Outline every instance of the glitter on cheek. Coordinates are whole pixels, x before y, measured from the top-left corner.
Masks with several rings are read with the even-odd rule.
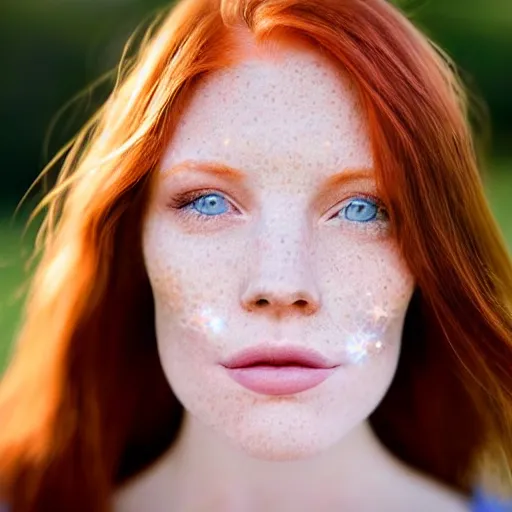
[[[347,362],[353,364],[360,364],[366,361],[371,356],[379,354],[383,349],[385,345],[378,334],[365,332],[362,330],[357,332],[353,335],[349,336],[348,341],[345,346],[345,354],[347,358]]]
[[[371,321],[373,325],[373,329],[374,329],[378,332],[383,333],[386,329],[389,319],[389,315],[380,305],[375,305],[370,309],[371,317]]]
[[[355,332],[349,332],[346,339],[348,340],[344,345],[344,356],[349,364],[362,364],[371,357],[379,354],[384,350],[387,345],[386,340],[386,335],[389,330],[392,318],[398,317],[398,312],[401,308],[396,308],[391,312],[381,305],[382,303],[376,302],[366,309],[362,316],[362,321],[358,326]],[[369,292],[365,295],[370,301],[374,301],[373,294]]]
[[[200,311],[193,314],[188,323],[191,328],[200,332],[215,335],[221,333],[225,327],[226,321],[213,313],[212,309],[208,307],[203,307]]]

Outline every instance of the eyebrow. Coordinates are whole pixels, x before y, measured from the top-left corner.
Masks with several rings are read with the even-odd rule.
[[[247,180],[247,174],[237,169],[221,163],[213,161],[206,161],[186,160],[170,167],[170,168],[161,170],[165,177],[177,174],[186,171],[198,171],[216,175],[220,177],[226,177],[234,181],[241,182]]]
[[[375,170],[370,167],[357,167],[353,168],[347,168],[338,173],[328,177],[324,182],[321,189],[329,189],[332,187],[343,184],[345,182],[360,180],[364,179],[369,180],[375,179]]]
[[[187,171],[197,171],[212,174],[221,177],[226,177],[231,180],[237,182],[243,182],[248,180],[248,174],[240,170],[219,162],[213,161],[207,161],[187,160],[174,165],[167,169],[161,170],[165,177]],[[370,180],[375,178],[375,172],[373,168],[369,167],[356,167],[352,168],[346,168],[338,173],[328,177],[321,185],[321,193],[350,181],[363,180]]]

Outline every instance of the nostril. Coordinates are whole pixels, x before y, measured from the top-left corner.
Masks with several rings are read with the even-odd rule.
[[[246,309],[253,312],[256,310],[262,311],[275,312],[279,311],[282,315],[286,309],[290,314],[293,310],[297,313],[310,315],[318,309],[318,305],[316,301],[307,297],[305,293],[298,294],[286,293],[281,294],[283,295],[259,294],[251,300],[241,301]],[[298,298],[302,296],[307,298]]]

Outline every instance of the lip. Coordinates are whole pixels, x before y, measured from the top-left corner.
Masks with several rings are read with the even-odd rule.
[[[222,364],[231,378],[244,387],[256,393],[268,395],[286,395],[298,393],[315,387],[328,378],[335,370],[338,365],[330,363],[327,359],[316,351],[294,346],[273,347],[268,345],[250,348],[243,350]]]
[[[246,367],[257,365],[286,366],[301,366],[310,368],[325,369],[333,368],[338,365],[331,363],[319,353],[313,350],[295,346],[280,346],[262,345],[260,346],[247,348],[236,354],[225,362],[221,364],[230,369]]]

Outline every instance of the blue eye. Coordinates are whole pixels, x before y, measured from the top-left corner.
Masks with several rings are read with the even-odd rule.
[[[228,208],[225,198],[218,194],[214,193],[209,194],[200,196],[190,203],[190,206],[201,214],[205,215],[212,216],[218,215],[226,212]]]
[[[171,205],[180,210],[188,210],[191,214],[193,211],[197,215],[211,218],[226,213],[229,209],[233,207],[229,202],[222,194],[214,192],[209,192],[195,197],[188,192],[176,198]],[[387,212],[378,203],[368,198],[361,197],[357,197],[350,200],[348,204],[339,210],[336,216],[344,220],[360,223],[367,223],[387,219]]]
[[[347,220],[357,222],[368,222],[376,220],[379,214],[379,206],[372,200],[362,198],[358,198],[353,200],[346,206],[341,209],[338,215]]]

